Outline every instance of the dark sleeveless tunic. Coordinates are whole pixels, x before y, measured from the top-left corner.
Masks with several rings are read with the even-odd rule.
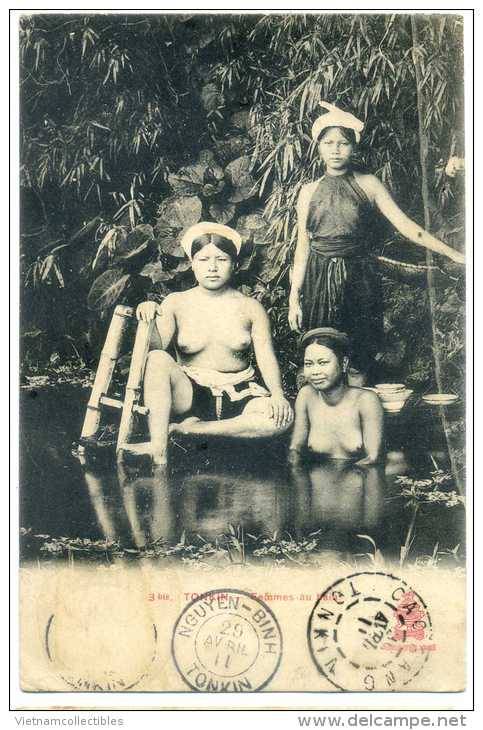
[[[371,221],[375,213],[369,200],[351,173],[338,176],[324,176],[320,181],[310,201],[306,226],[310,244],[310,251],[302,293],[303,326],[305,330],[321,326],[332,326],[347,333],[351,339],[352,351],[352,363],[355,368],[367,372],[381,347],[383,336],[383,312],[381,287],[375,261],[368,256],[371,246]]]

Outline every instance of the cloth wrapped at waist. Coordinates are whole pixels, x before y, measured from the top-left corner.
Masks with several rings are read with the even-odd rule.
[[[364,241],[353,237],[329,238],[318,237],[309,234],[310,247],[310,251],[326,258],[339,258],[362,257],[368,254],[367,248]]]
[[[348,279],[346,260],[366,258],[368,253],[365,243],[359,238],[350,237],[326,238],[309,235],[310,251],[321,258],[324,274],[318,294],[323,304],[326,319],[328,323],[336,322],[345,298],[345,291]]]
[[[184,365],[180,365],[181,369],[195,382],[200,385],[209,388],[216,402],[216,412],[217,418],[220,418],[222,406],[222,400],[224,393],[233,402],[242,400],[248,397],[253,397],[270,396],[269,391],[254,381],[255,372],[253,367],[249,366],[242,371],[230,373],[218,371],[208,368]],[[246,382],[246,387],[240,390],[234,387]]]

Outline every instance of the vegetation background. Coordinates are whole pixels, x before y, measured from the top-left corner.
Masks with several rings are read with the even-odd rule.
[[[356,163],[381,177],[405,212],[459,250],[464,244],[462,176],[446,174],[448,159],[463,155],[463,19],[456,15],[114,15],[25,15],[20,22],[21,110],[21,212],[22,362],[24,379],[44,374],[53,380],[95,367],[112,308],[118,303],[136,304],[146,298],[160,301],[168,292],[192,286],[191,272],[178,242],[186,226],[209,219],[232,225],[244,236],[246,254],[236,282],[244,292],[261,300],[269,312],[287,389],[294,393],[298,361],[294,337],[287,324],[289,270],[296,238],[295,202],[301,186],[323,173],[309,132],[323,98],[367,120]],[[436,388],[464,393],[464,282],[458,269],[404,241],[382,221],[374,226],[373,252],[397,263],[380,260],[385,294],[386,347],[380,355],[381,371],[423,391]]]

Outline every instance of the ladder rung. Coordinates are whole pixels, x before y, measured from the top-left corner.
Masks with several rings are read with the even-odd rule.
[[[124,451],[129,453],[138,455],[151,454],[151,450],[152,446],[150,441],[146,442],[128,443],[126,442],[117,446],[117,452]]]
[[[119,409],[123,409],[124,403],[122,400],[113,398],[106,396],[102,396],[100,399],[100,403],[109,407]],[[141,414],[142,415],[149,415],[149,410],[147,407],[136,405],[133,406],[133,411]]]

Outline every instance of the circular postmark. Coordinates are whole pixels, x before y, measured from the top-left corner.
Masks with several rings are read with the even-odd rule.
[[[155,624],[148,624],[144,627],[138,627],[136,632],[122,631],[122,626],[107,626],[94,621],[90,622],[86,630],[65,620],[65,616],[58,617],[53,613],[47,621],[44,638],[46,653],[49,661],[54,667],[59,677],[72,689],[78,691],[115,691],[119,692],[134,689],[148,674],[157,654],[157,629]],[[142,650],[136,652],[132,642],[138,643],[142,636]]]
[[[241,590],[229,589],[216,589],[201,595],[186,606],[177,620],[173,631],[172,644],[172,656],[177,669],[184,681],[195,691],[216,692],[228,692],[259,691],[269,683],[278,669],[282,655],[282,636],[277,619],[269,607],[262,601]]]
[[[432,624],[426,605],[420,595],[404,581],[393,575],[380,572],[361,572],[350,575],[335,582],[320,595],[312,611],[308,622],[307,635],[310,652],[317,669],[338,689],[352,691],[401,691],[419,674],[435,647],[432,641]]]

